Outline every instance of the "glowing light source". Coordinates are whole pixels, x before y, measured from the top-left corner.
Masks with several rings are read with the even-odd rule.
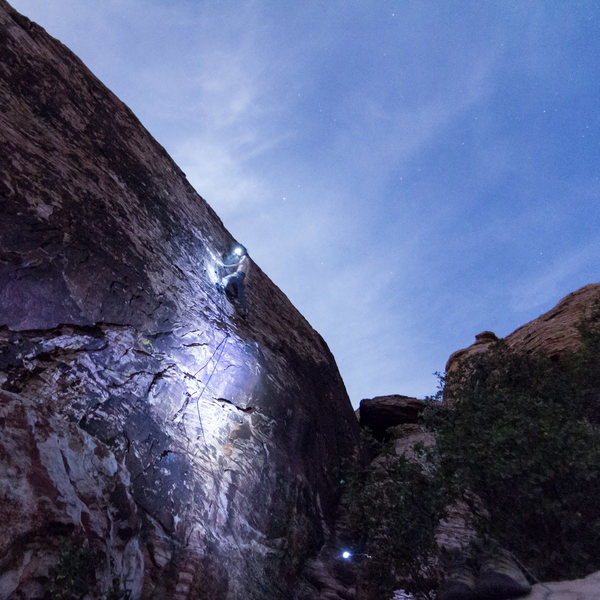
[[[342,552],[342,558],[346,559],[347,560],[351,558],[352,557],[352,553],[349,551],[346,550]]]
[[[242,248],[240,246],[236,246],[234,250],[233,249],[233,253],[239,256],[242,254]]]

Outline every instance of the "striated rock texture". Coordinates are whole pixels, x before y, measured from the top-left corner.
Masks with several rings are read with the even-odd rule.
[[[566,350],[575,349],[579,344],[579,333],[577,326],[590,310],[600,294],[600,283],[586,285],[563,298],[554,308],[532,321],[520,327],[504,339],[514,349],[528,353],[535,352],[540,352],[550,357],[557,356]]]
[[[359,428],[333,358],[324,342],[256,265],[249,284],[249,317],[244,321],[224,298],[215,293],[215,257],[225,256],[234,240],[159,144],[143,128],[129,109],[104,87],[69,50],[0,0],[0,508],[5,532],[0,541],[0,599],[42,598],[57,581],[56,572],[65,548],[84,548],[94,559],[84,574],[91,598],[104,597],[110,589],[128,590],[133,598],[269,599],[318,597],[316,590],[302,574],[304,566],[334,535],[339,464],[354,450]]]
[[[600,293],[600,283],[587,285],[566,296],[553,308],[539,317],[520,327],[503,340],[511,347],[520,352],[538,352],[550,357],[559,356],[563,351],[575,349],[579,342],[579,334],[577,325],[590,309]],[[493,332],[487,331],[477,335],[475,343],[467,348],[454,352],[450,357],[446,365],[446,373],[456,369],[461,360],[478,353],[485,352],[491,343],[498,340]]]

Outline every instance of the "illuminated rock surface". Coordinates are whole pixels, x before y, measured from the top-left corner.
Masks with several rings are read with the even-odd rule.
[[[214,258],[228,252],[234,240],[159,144],[143,128],[129,109],[104,87],[70,51],[0,0],[0,417],[0,508],[4,529],[0,542],[0,598],[39,598],[47,590],[62,547],[86,546],[95,558],[90,574],[91,596],[101,598],[112,584],[131,591],[133,598],[279,599],[318,597],[316,586],[336,588],[337,582],[322,583],[313,559],[334,534],[339,462],[354,449],[359,428],[334,361],[325,343],[256,265],[249,286],[249,317],[242,320],[225,300],[214,293]]]

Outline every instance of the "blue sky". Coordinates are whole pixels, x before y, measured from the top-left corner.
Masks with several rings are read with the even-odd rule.
[[[476,333],[490,329],[502,337],[553,306],[563,296],[585,284],[600,281],[600,4],[595,1],[330,1],[63,0],[12,0],[13,5],[71,48],[105,84],[128,105],[186,173],[190,181],[259,264],[323,336],[335,356],[353,404],[366,397],[394,393],[422,396],[436,391],[435,371],[442,371],[450,353],[471,343]]]

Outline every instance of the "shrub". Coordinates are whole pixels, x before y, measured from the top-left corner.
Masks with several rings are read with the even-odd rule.
[[[543,356],[517,353],[501,342],[495,343],[488,352],[476,355],[464,362],[460,368],[446,377],[444,393],[457,400],[453,409],[431,410],[426,418],[435,429],[440,460],[438,474],[441,483],[450,493],[467,501],[475,495],[486,510],[480,511],[472,504],[473,523],[483,539],[494,539],[510,550],[541,579],[570,578],[584,575],[600,567],[597,549],[600,545],[600,401],[600,311],[596,304],[593,312],[580,326],[582,344],[580,349],[553,360]]]
[[[50,600],[81,600],[90,590],[90,585],[95,581],[94,562],[89,548],[82,543],[71,542],[62,549],[59,555],[57,564],[51,575],[48,592]]]
[[[73,539],[60,552],[56,566],[51,573],[46,596],[50,600],[79,600],[92,597],[97,584],[95,569],[98,563],[102,558],[100,554],[91,550],[87,544],[81,539]],[[130,596],[130,591],[122,587],[119,578],[114,578],[111,587],[106,594],[102,595],[102,600],[128,600]]]
[[[348,510],[351,531],[354,536],[354,549],[359,561],[359,578],[369,582],[370,590],[374,597],[390,597],[393,590],[399,586],[419,597],[429,598],[437,583],[437,567],[434,531],[446,503],[441,489],[421,465],[394,453],[393,443],[381,444],[376,466],[354,466],[346,476],[345,504]],[[374,445],[371,438],[367,444]]]
[[[395,454],[392,444],[378,446],[379,458],[369,467],[354,466],[346,478],[348,482],[344,498],[358,552],[369,557],[361,562],[360,574],[375,585],[374,593],[386,598],[397,585],[423,599],[432,596],[437,576],[435,530],[446,506],[460,498],[471,508],[471,526],[475,528],[483,545],[500,545],[509,550],[540,580],[578,578],[600,568],[600,420],[600,299],[579,326],[581,347],[554,360],[540,355],[517,353],[499,340],[487,352],[467,358],[458,369],[441,379],[440,393],[430,401],[424,415],[424,425],[436,432],[436,449],[423,454],[420,465]],[[454,399],[451,407],[439,401],[442,397]],[[375,442],[367,436],[364,446],[372,447]]]

